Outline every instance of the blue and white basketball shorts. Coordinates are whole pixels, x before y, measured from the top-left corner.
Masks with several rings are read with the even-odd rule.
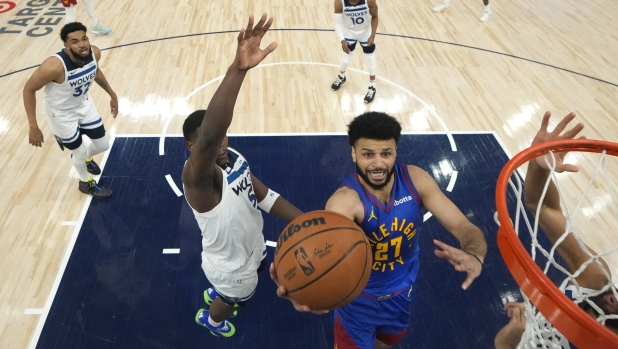
[[[105,135],[102,119],[90,97],[85,103],[78,107],[70,109],[59,109],[51,107],[45,100],[43,103],[43,109],[49,124],[51,130],[59,144],[69,144],[74,145],[79,138],[80,140],[83,133],[93,139],[100,138]],[[103,131],[101,136],[101,129]],[[67,148],[72,149],[72,147]]]
[[[411,316],[411,288],[399,290],[390,295],[379,297],[370,296],[362,294],[346,306],[336,309],[334,313],[335,321],[334,327],[335,349],[373,349],[376,338],[388,345],[392,346],[398,343],[408,329]]]

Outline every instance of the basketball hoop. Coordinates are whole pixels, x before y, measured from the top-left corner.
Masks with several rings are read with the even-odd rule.
[[[512,275],[522,290],[527,309],[527,328],[535,327],[525,332],[533,331],[532,335],[539,337],[541,332],[548,331],[528,323],[531,315],[540,316],[534,309],[535,307],[549,323],[558,331],[549,333],[550,340],[541,339],[540,348],[560,348],[560,344],[556,345],[555,337],[566,337],[569,341],[580,349],[618,349],[618,336],[586,313],[572,300],[568,298],[546,274],[548,267],[543,271],[535,261],[536,248],[539,248],[545,257],[549,257],[549,262],[555,263],[553,259],[554,247],[550,253],[536,246],[536,229],[532,235],[533,244],[531,253],[527,251],[518,235],[520,225],[531,227],[538,224],[531,225],[523,201],[523,180],[516,172],[518,168],[533,159],[548,154],[547,160],[551,163],[552,153],[573,152],[602,153],[594,176],[604,164],[606,155],[618,156],[618,144],[609,142],[583,139],[569,139],[542,143],[531,147],[519,153],[508,162],[499,176],[496,191],[496,202],[499,225],[497,240],[503,258]],[[509,210],[508,200],[514,200],[507,193],[510,185],[517,199],[516,205]],[[574,276],[567,272],[563,285]],[[589,263],[599,263],[592,258]],[[514,222],[511,217],[514,210],[515,215]],[[553,170],[550,177],[555,177]],[[617,245],[612,252],[618,249]],[[528,312],[531,307],[532,313]],[[558,266],[561,271],[566,272]]]

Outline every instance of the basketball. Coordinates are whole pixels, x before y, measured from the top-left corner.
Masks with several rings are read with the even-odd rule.
[[[330,310],[344,306],[358,296],[367,284],[371,272],[372,258],[371,247],[364,233],[356,223],[341,214],[329,211],[319,210],[303,214],[288,224],[278,239],[274,259],[275,272],[281,285],[285,286],[289,297],[301,304],[320,310]]]

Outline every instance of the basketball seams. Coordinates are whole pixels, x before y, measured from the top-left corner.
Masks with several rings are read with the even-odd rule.
[[[357,288],[363,279],[367,271],[367,258],[365,258],[365,264],[363,268],[363,272],[357,282],[355,286],[349,294],[340,301],[326,308],[328,309],[332,308],[336,308],[338,304],[339,304],[346,301],[350,295],[356,292]],[[365,257],[367,257],[367,254],[371,255],[372,253],[371,247],[365,242],[366,249],[365,250]]]

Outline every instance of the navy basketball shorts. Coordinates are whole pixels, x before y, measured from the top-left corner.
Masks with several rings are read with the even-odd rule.
[[[362,294],[349,304],[334,311],[335,322],[334,327],[335,349],[373,349],[376,338],[386,344],[392,346],[398,343],[408,329],[411,316],[411,288],[397,291],[390,295],[378,297]]]

